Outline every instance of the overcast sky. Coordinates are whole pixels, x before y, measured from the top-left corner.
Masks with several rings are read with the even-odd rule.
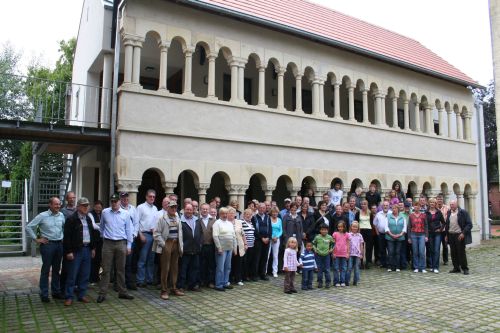
[[[391,0],[310,0],[339,11],[415,39],[481,84],[486,85],[493,77],[490,31],[488,11],[488,0],[423,0],[413,1]],[[15,48],[23,52],[22,66],[26,66],[34,58],[40,59],[43,64],[52,66],[57,59],[58,46],[56,41],[70,38],[77,35],[80,15],[83,0],[19,0],[15,1],[4,1],[0,13],[0,44],[10,41]]]

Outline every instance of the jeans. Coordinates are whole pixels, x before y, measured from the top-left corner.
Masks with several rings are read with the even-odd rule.
[[[399,264],[401,269],[407,269],[408,262],[407,251],[408,244],[406,238],[405,240],[401,242],[400,253],[400,259]]]
[[[302,289],[306,289],[307,288],[312,289],[313,275],[313,269],[303,269],[302,272]]]
[[[377,238],[378,245],[379,249],[379,262],[382,267],[387,267],[388,263],[387,262],[387,241],[385,238],[385,234],[380,233]]]
[[[229,284],[229,275],[231,268],[232,250],[227,250],[220,253],[217,252],[215,255],[216,267],[216,273],[215,280],[217,288],[222,288]]]
[[[400,267],[400,257],[401,245],[403,241],[395,240],[389,240],[388,242],[387,240],[387,245],[389,256],[389,268],[393,270],[399,269]]]
[[[316,254],[315,257],[316,262],[318,269],[317,280],[318,284],[322,284],[323,280],[323,274],[325,277],[325,281],[326,285],[330,285],[331,283],[330,268],[330,258],[331,258],[330,254],[328,254],[324,256]]]
[[[50,242],[46,244],[40,244],[40,252],[42,259],[42,265],[39,284],[40,292],[40,297],[48,297],[48,283],[50,270],[52,269],[51,290],[52,294],[59,294],[61,290],[60,287],[60,275],[61,263],[63,252],[63,248],[62,241],[57,242]]]
[[[141,284],[146,283],[153,284],[154,264],[154,253],[152,250],[153,237],[151,233],[143,233],[146,239],[146,241],[143,245],[140,252],[138,261],[137,274],[137,283]]]
[[[66,299],[73,299],[74,293],[74,288],[77,284],[79,289],[78,294],[78,299],[82,299],[86,294],[90,276],[91,268],[91,250],[89,246],[84,246],[79,250],[73,253],[74,259],[67,261],[67,276],[65,289],[66,293],[65,295]]]
[[[280,239],[278,238],[276,242],[272,242],[272,239],[270,242],[268,258],[269,258],[272,252],[273,257],[272,258],[272,271],[273,275],[278,273],[278,257],[280,246]]]
[[[348,269],[347,271],[345,280],[347,285],[350,283],[350,279],[352,272],[354,272],[353,283],[353,284],[357,284],[359,282],[360,278],[360,263],[361,261],[359,257],[355,256],[350,256],[348,265]]]
[[[181,289],[189,288],[193,288],[197,285],[198,281],[199,267],[199,254],[184,254],[181,258],[181,265],[180,278],[176,286]]]
[[[347,258],[343,257],[335,257],[334,262],[334,284],[338,284],[339,283],[341,284],[346,282],[345,278],[347,267]]]
[[[431,233],[429,234],[429,238],[430,252],[431,250],[430,257],[431,261],[430,262],[430,268],[438,270],[439,268],[440,253],[441,237],[441,233]]]
[[[418,269],[420,271],[424,270],[426,266],[425,245],[425,236],[423,235],[411,235],[412,246],[413,262],[413,267],[414,269]]]

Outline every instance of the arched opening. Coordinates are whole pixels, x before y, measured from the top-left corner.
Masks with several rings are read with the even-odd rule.
[[[141,184],[138,189],[137,200],[137,206],[145,201],[146,194],[148,190],[152,189],[156,191],[156,196],[154,204],[159,210],[162,206],[161,204],[164,197],[165,197],[165,193],[164,189],[162,185],[163,180],[163,176],[161,172],[156,169],[152,168],[147,170],[143,173],[142,178]]]
[[[405,116],[404,109],[405,101],[407,101],[407,96],[405,91],[401,90],[399,93],[399,97],[397,106],[398,106],[397,114],[398,118],[398,126],[400,129],[404,129],[405,120]]]
[[[394,107],[393,99],[398,97],[395,92],[395,90],[391,87],[389,87],[387,91],[387,95],[385,99],[385,109],[386,123],[392,127],[396,127],[397,124],[394,123],[397,121],[397,103],[398,101],[396,99],[396,107]]]
[[[260,66],[260,59],[257,54],[252,53],[249,57],[246,66],[245,64],[244,77],[244,99],[247,104],[252,105],[258,105],[258,100],[259,78],[258,66]]]
[[[358,79],[356,83],[356,88],[354,92],[354,110],[355,114],[354,114],[356,122],[362,122],[366,120],[363,117],[363,107],[364,109],[363,100],[363,93],[365,90],[365,84],[363,80],[359,79]]]
[[[266,105],[270,108],[277,108],[278,100],[278,82],[277,71],[276,71],[279,67],[279,62],[274,58],[269,60],[266,68],[265,75],[265,88],[266,92],[265,97],[265,101]]]
[[[231,71],[228,62],[231,56],[231,52],[228,48],[224,47],[219,50],[218,55],[215,62],[215,94],[219,100],[225,101],[229,101],[231,98]]]
[[[324,106],[325,114],[330,118],[334,117],[334,111],[336,100],[335,102],[334,89],[334,85],[336,82],[336,77],[334,73],[330,72],[327,76],[327,79],[324,86]]]
[[[407,188],[407,192],[406,197],[408,198],[412,198],[414,201],[416,194],[417,196],[418,188],[415,182],[414,181],[410,181],[408,184]]]
[[[417,104],[419,104],[417,95],[414,93],[412,93],[410,98],[409,109],[409,114],[410,126],[411,130],[416,131],[417,131],[416,122],[416,115],[420,113],[420,112],[416,110],[417,106]]]
[[[196,43],[195,51],[192,57],[192,91],[195,96],[200,97],[207,97],[208,93],[208,76],[209,66],[207,56],[209,54],[210,50],[207,44],[203,42]]]
[[[179,174],[177,182],[177,186],[174,190],[174,193],[178,196],[180,205],[182,204],[185,198],[190,198],[197,201],[199,200],[197,188],[199,184],[198,177],[193,171],[189,170],[185,170]]]
[[[301,185],[300,195],[303,197],[308,195],[309,188],[310,189],[312,189],[314,194],[316,191],[316,182],[314,178],[310,176],[307,176],[302,180]]]
[[[340,190],[341,189],[343,189],[343,183],[342,179],[338,178],[340,177],[335,177],[331,182],[330,187],[331,189],[335,187],[335,184],[340,184],[341,186]]]
[[[297,111],[296,94],[296,77],[298,73],[297,66],[293,63],[289,63],[287,66],[286,71],[284,75],[284,105],[286,110],[291,111]]]
[[[457,183],[456,182],[453,186],[453,197],[450,197],[450,200],[453,199],[457,200],[457,204],[460,206],[461,206],[461,203],[458,197],[461,193],[461,188],[459,184]],[[464,208],[465,207],[460,207],[462,208]]]
[[[348,89],[351,85],[352,84],[351,80],[348,76],[344,76],[342,79],[342,83],[340,87],[340,93],[339,91],[340,99],[340,115],[342,119],[347,120],[349,119],[349,94]]]
[[[207,202],[216,197],[220,197],[221,201],[221,207],[228,205],[229,201],[228,189],[231,184],[229,176],[226,173],[219,171],[212,176],[209,189],[207,191],[207,197],[206,195]]]
[[[464,188],[464,194],[465,206],[465,210],[467,210],[471,216],[475,215],[475,212],[473,211],[472,198],[470,197],[472,193],[471,185],[470,184],[466,184]]]
[[[370,88],[368,94],[368,101],[369,119],[370,123],[375,124],[376,124],[377,118],[376,101],[376,97],[379,92],[379,89],[376,83],[372,82],[370,85]]]
[[[447,184],[443,182],[440,186],[440,190],[442,195],[443,195],[443,201],[446,203],[450,202],[449,201],[449,191],[448,186]]]
[[[422,194],[423,194],[428,198],[430,198],[432,194],[432,187],[430,183],[429,182],[425,182],[423,185],[422,190]]]
[[[245,203],[246,203],[254,199],[259,200],[257,201],[262,202],[266,200],[264,189],[267,188],[267,182],[265,178],[262,174],[255,174],[253,175],[252,175],[249,181],[249,186],[245,193]]]
[[[284,208],[284,201],[286,198],[290,198],[292,189],[293,189],[293,185],[292,181],[290,177],[286,175],[281,175],[277,180],[276,187],[272,194],[272,200],[276,201],[277,204],[281,209]]]
[[[351,195],[355,194],[356,189],[359,188],[363,189],[363,185],[362,181],[358,178],[355,178],[351,183],[350,189],[347,195],[348,197],[348,199]]]
[[[157,44],[162,40],[158,33],[154,31],[149,31],[146,35],[141,52],[140,73],[140,83],[143,89],[152,90],[157,90],[159,86],[160,66],[160,50]]]
[[[302,108],[305,114],[312,114],[312,101],[313,97],[312,94],[312,83],[314,79],[315,75],[315,74],[314,70],[310,67],[306,67],[304,71],[304,75],[302,78]]]
[[[185,43],[183,39],[179,37],[175,37],[172,41],[169,48],[167,58],[167,89],[172,93],[178,94],[182,94],[183,90],[183,86],[185,65],[185,59],[183,51],[185,47]]]
[[[406,197],[403,187],[402,183],[398,180],[395,180],[392,184],[391,189],[396,190],[396,194],[398,198],[399,199],[403,201],[407,198]]]

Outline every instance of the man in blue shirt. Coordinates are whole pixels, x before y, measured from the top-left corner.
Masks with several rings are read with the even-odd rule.
[[[131,300],[135,297],[128,294],[125,285],[125,268],[126,256],[131,254],[131,250],[133,238],[133,225],[128,213],[124,210],[120,208],[120,199],[118,194],[113,194],[110,199],[111,203],[111,207],[103,210],[100,228],[103,239],[102,260],[102,268],[103,270],[99,287],[99,295],[96,303],[102,303],[105,299],[110,278],[111,267],[114,261],[119,298]]]
[[[39,285],[40,291],[40,295],[42,302],[49,303],[48,292],[48,280],[50,271],[52,267],[52,276],[51,285],[52,297],[56,299],[62,299],[60,287],[60,271],[63,252],[63,246],[62,242],[63,236],[63,228],[65,220],[64,215],[60,212],[61,204],[60,200],[56,197],[52,197],[49,201],[49,210],[39,214],[27,225],[26,230],[31,238],[35,240],[40,246],[40,253],[42,257],[42,265]],[[36,233],[37,227],[41,237],[37,237]]]

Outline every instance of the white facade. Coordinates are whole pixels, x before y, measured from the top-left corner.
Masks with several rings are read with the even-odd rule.
[[[120,81],[116,135],[117,141],[115,174],[117,190],[130,191],[132,201],[141,200],[134,195],[150,185],[148,176],[153,172],[165,193],[176,192],[182,196],[194,193],[202,202],[215,195],[239,201],[241,207],[252,196],[280,201],[286,196],[294,196],[300,189],[313,188],[318,198],[330,188],[334,179],[340,179],[347,193],[353,184],[366,188],[374,180],[385,194],[397,180],[416,198],[422,192],[430,196],[443,192],[448,199],[456,195],[460,204],[476,216],[477,172],[476,141],[471,122],[474,106],[470,91],[461,85],[287,34],[178,5],[172,2],[153,1],[127,1],[119,24],[122,40],[120,62]],[[104,59],[106,51],[78,51],[74,68],[81,77]],[[474,221],[473,239],[479,240],[477,221]],[[101,69],[103,83],[112,73]],[[77,44],[84,43],[89,36],[81,34]],[[97,0],[86,0],[84,7],[89,3],[98,4]]]

